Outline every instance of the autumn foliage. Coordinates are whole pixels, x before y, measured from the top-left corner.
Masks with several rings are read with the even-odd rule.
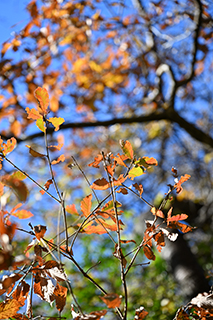
[[[108,309],[113,309],[120,319],[127,319],[128,301],[128,295],[127,280],[129,271],[134,266],[138,255],[141,249],[148,260],[155,260],[155,248],[160,252],[166,244],[166,238],[174,242],[178,236],[178,230],[184,233],[193,231],[193,227],[184,222],[188,216],[182,213],[174,215],[172,207],[165,211],[166,204],[170,202],[172,192],[180,193],[183,189],[182,185],[191,177],[186,174],[178,178],[177,169],[171,168],[174,176],[174,184],[169,186],[169,190],[158,208],[148,203],[143,196],[143,185],[135,182],[130,186],[128,180],[131,184],[134,179],[146,174],[148,179],[149,169],[158,165],[157,160],[146,156],[139,157],[135,154],[130,141],[119,141],[122,152],[115,155],[102,152],[95,157],[94,161],[87,165],[98,170],[103,167],[106,175],[97,179],[90,184],[91,193],[85,196],[81,201],[79,212],[74,203],[66,204],[58,187],[57,180],[52,170],[52,166],[61,162],[64,157],[63,152],[55,162],[51,160],[50,149],[46,135],[46,129],[50,122],[58,130],[65,119],[57,118],[49,118],[49,96],[46,89],[40,87],[35,90],[35,96],[38,102],[37,109],[26,108],[27,116],[36,122],[37,127],[43,132],[46,143],[46,154],[40,154],[30,146],[27,146],[32,157],[46,158],[50,168],[51,178],[42,186],[37,182],[33,180],[44,196],[44,192],[54,198],[62,210],[65,228],[64,233],[64,239],[60,245],[53,240],[46,238],[46,233],[48,226],[38,225],[33,227],[30,223],[31,230],[27,231],[33,238],[24,251],[22,260],[17,262],[13,256],[13,239],[16,232],[25,231],[11,221],[13,216],[22,219],[30,218],[34,215],[28,210],[22,209],[23,204],[19,203],[9,212],[3,209],[1,211],[0,232],[1,250],[0,254],[1,260],[0,266],[1,270],[7,270],[11,272],[1,279],[1,294],[6,294],[5,300],[0,304],[0,315],[1,319],[11,318],[16,319],[30,319],[34,318],[32,306],[32,292],[51,305],[54,303],[57,310],[62,313],[65,305],[68,291],[73,297],[73,306],[70,311],[74,319],[100,319],[106,314]],[[120,265],[121,281],[120,292],[109,293],[79,265],[75,257],[74,244],[81,234],[91,235],[96,234],[100,237],[104,234],[108,235],[112,241],[114,249],[111,256],[118,260]],[[153,216],[153,220],[146,221],[146,228],[140,244],[136,244],[135,239],[123,239],[123,231],[126,222],[123,217],[122,204],[116,198],[119,193],[128,198],[130,192],[148,205]],[[100,290],[100,298],[106,305],[106,309],[86,314],[77,303],[77,298],[61,261],[60,256],[74,264],[81,274],[95,285]],[[22,181],[27,178],[32,179],[29,175],[9,159],[9,154],[15,151],[16,139],[12,138],[4,143],[1,138],[1,163],[8,162],[14,169],[14,173],[1,177],[1,192],[2,196],[6,187],[11,188],[24,203],[28,189]],[[78,216],[74,232],[70,234],[67,224],[67,214]],[[142,306],[135,309],[135,319],[144,319],[148,314]],[[180,309],[177,314],[176,319],[190,319],[189,314]],[[135,247],[130,253],[126,253],[125,245],[131,242]],[[50,193],[49,187],[53,184],[56,190],[57,198]],[[104,197],[100,201],[96,193],[97,190],[104,192]],[[202,313],[202,309],[198,305],[193,312]],[[26,304],[26,309],[23,314],[18,310]],[[30,258],[28,251],[34,250],[34,258]],[[26,280],[30,274],[32,278],[31,285]]]
[[[204,127],[212,128],[211,119],[204,108],[191,113],[192,123],[189,114],[198,92],[196,78],[204,78],[205,70],[212,70],[209,46],[212,40],[212,22],[210,5],[199,0],[179,1],[135,1],[137,13],[124,1],[92,1],[30,0],[27,6],[29,17],[22,30],[3,43],[1,48],[0,77],[2,92],[0,96],[1,107],[0,118],[2,127],[0,135],[0,193],[1,199],[0,222],[0,270],[2,274],[0,282],[0,319],[12,319],[23,320],[44,318],[51,320],[56,319],[97,320],[101,319],[140,320],[149,318],[149,313],[143,305],[134,301],[134,282],[131,275],[136,270],[143,278],[142,269],[157,261],[165,247],[174,242],[183,234],[191,234],[197,226],[191,226],[187,220],[190,212],[176,212],[172,198],[186,196],[185,187],[196,175],[198,165],[193,159],[197,156],[192,143],[193,158],[187,164],[190,171],[181,165],[181,156],[189,150],[186,134],[195,140],[212,147],[213,140]],[[174,320],[205,319],[213,317],[212,294],[203,292],[177,311]],[[100,261],[96,260],[97,243],[102,243],[113,272]],[[135,232],[133,218],[135,211],[141,216],[147,211],[150,218],[141,222],[139,238]],[[89,305],[82,307],[82,290],[89,284],[88,295]],[[205,166],[209,165],[209,178],[212,173],[211,161],[212,153],[204,148],[203,154],[207,155]],[[120,124],[134,124],[140,124],[131,133],[122,129]],[[154,192],[163,189],[160,203],[153,202]],[[83,244],[90,264],[84,262],[81,254]],[[210,100],[209,95],[202,92],[199,99]],[[162,170],[157,179],[152,179],[160,166]],[[163,150],[161,160],[156,155],[157,149]],[[110,126],[112,134],[110,138],[107,131]],[[66,130],[71,133],[66,135],[60,134]],[[139,209],[135,210],[135,203],[139,203]],[[45,306],[41,313],[40,302]],[[74,277],[70,271],[72,267],[75,271]],[[72,284],[78,282],[78,289]]]

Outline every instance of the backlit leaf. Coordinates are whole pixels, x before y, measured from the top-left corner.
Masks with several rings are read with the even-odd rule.
[[[45,132],[46,129],[45,124],[42,118],[38,118],[40,119],[37,119],[36,124],[39,129],[43,132]]]
[[[53,124],[54,128],[55,126],[55,131],[58,131],[59,130],[59,126],[65,121],[63,118],[59,117],[51,117],[53,118],[49,118],[48,121]]]
[[[103,160],[103,156],[100,154],[98,154],[97,157],[95,157],[93,162],[89,164],[88,165],[88,166],[92,166],[96,168],[99,168],[100,161],[101,163]]]
[[[188,215],[184,214],[178,214],[176,215],[175,215],[169,218],[167,218],[167,222],[178,221],[180,220],[184,220],[188,218]]]
[[[176,191],[178,194],[181,193],[181,192],[183,189],[181,185],[182,185],[182,183],[186,182],[191,176],[187,174],[186,173],[183,177],[182,175],[178,182],[174,185],[174,187],[176,190]]]
[[[136,167],[132,168],[129,172],[128,177],[132,180],[136,177],[138,177],[144,174],[144,169],[140,167]]]
[[[49,103],[49,95],[46,89],[44,88],[39,87],[35,90],[34,94],[39,103],[39,108],[41,109],[42,113],[42,115],[46,115],[47,114],[47,110]]]
[[[120,145],[124,153],[128,158],[133,160],[134,156],[134,154],[131,143],[127,140],[126,141],[122,140],[120,140]]]
[[[75,215],[79,215],[79,213],[77,211],[75,204],[70,204],[72,205],[67,205],[65,208],[68,213]]]
[[[2,145],[0,149],[1,149],[2,152],[3,150],[3,154],[6,155],[14,150],[15,147],[17,142],[15,138],[13,136],[10,140],[9,138],[6,143],[2,143]],[[3,142],[2,138],[1,141]]]
[[[29,109],[29,107],[28,107],[25,109],[28,114],[28,117],[26,118],[35,120],[42,119],[42,115],[37,110],[33,108],[34,109]]]
[[[157,209],[154,207],[152,207],[150,211],[154,214],[152,215],[155,215],[159,217],[164,219],[165,217],[162,211],[158,209]]]
[[[64,162],[65,161],[65,157],[63,153],[62,155],[61,155],[56,159],[58,160],[53,160],[51,163],[52,165],[57,164],[60,162]]]
[[[85,217],[87,217],[91,212],[91,208],[92,204],[91,199],[92,201],[92,194],[91,194],[87,196],[81,201],[81,210]]]
[[[117,295],[119,294],[113,293],[111,294],[107,294],[102,297],[100,297],[105,304],[106,304],[108,308],[113,308],[120,307],[121,302],[122,300],[122,296]]]
[[[150,260],[155,260],[156,257],[155,256],[150,246],[147,245],[146,244],[143,248],[144,253],[146,257]]]

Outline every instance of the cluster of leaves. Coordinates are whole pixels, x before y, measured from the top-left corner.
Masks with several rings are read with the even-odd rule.
[[[0,148],[1,156],[1,162],[6,161],[17,170],[7,177],[3,176],[1,183],[1,194],[4,195],[4,187],[10,187],[25,202],[28,189],[22,180],[27,177],[31,180],[45,193],[54,199],[60,206],[63,214],[64,224],[64,239],[59,243],[45,238],[47,227],[40,225],[34,226],[30,225],[31,231],[18,228],[11,220],[13,215],[21,219],[30,218],[33,214],[25,209],[18,210],[22,204],[18,203],[11,211],[1,209],[0,238],[1,247],[0,258],[0,270],[12,270],[11,274],[3,277],[1,281],[1,294],[6,294],[5,299],[0,305],[0,315],[1,319],[11,318],[16,319],[33,319],[32,298],[32,292],[51,305],[55,302],[56,309],[61,312],[65,306],[68,289],[72,297],[74,305],[71,310],[73,318],[77,320],[99,319],[108,313],[106,309],[85,314],[79,305],[70,281],[61,262],[61,257],[66,261],[71,261],[81,274],[86,278],[105,296],[99,296],[109,309],[114,309],[120,319],[127,320],[128,302],[128,295],[127,276],[131,268],[137,266],[135,262],[141,249],[148,260],[155,260],[155,254],[153,248],[154,244],[160,253],[165,244],[165,237],[174,242],[178,235],[177,230],[184,233],[192,231],[192,227],[183,222],[188,216],[184,214],[172,215],[172,207],[165,214],[164,210],[166,203],[170,201],[172,192],[180,193],[182,189],[182,184],[191,177],[186,174],[178,179],[178,171],[172,167],[172,173],[175,179],[173,185],[169,185],[169,190],[160,206],[156,208],[145,200],[143,196],[143,185],[136,182],[130,187],[128,183],[146,173],[151,168],[158,164],[156,159],[147,157],[137,158],[129,141],[119,141],[123,153],[114,155],[110,153],[106,154],[102,152],[95,157],[93,162],[88,165],[97,169],[103,166],[106,178],[104,177],[97,179],[90,185],[91,193],[82,199],[80,204],[81,214],[77,209],[75,204],[66,205],[63,196],[58,187],[57,180],[51,166],[64,160],[63,154],[55,161],[51,161],[50,150],[54,148],[60,150],[62,146],[49,146],[46,134],[46,129],[50,122],[57,131],[60,125],[65,120],[60,118],[48,118],[49,95],[45,88],[38,87],[35,91],[35,96],[38,102],[37,109],[25,108],[29,118],[35,121],[37,126],[43,133],[46,146],[46,154],[41,154],[29,146],[29,151],[32,157],[45,157],[49,166],[51,176],[46,183],[44,187],[34,180],[25,172],[19,168],[8,158],[8,154],[14,150],[16,145],[16,139],[12,138],[4,143],[2,139]],[[74,245],[80,235],[86,235],[95,234],[99,235],[106,234],[110,239],[114,247],[112,259],[116,258],[120,265],[120,279],[121,285],[120,292],[109,293],[86,271],[81,267],[74,256]],[[128,197],[129,193],[133,193],[142,201],[150,206],[150,211],[154,216],[154,220],[146,221],[146,228],[144,233],[141,237],[141,243],[137,245],[134,239],[122,239],[125,238],[122,205],[117,199],[118,196]],[[34,237],[24,252],[25,256],[18,262],[13,256],[13,249],[12,242],[16,230],[24,231]],[[76,230],[70,234],[67,223],[67,213],[78,218],[72,226]],[[148,313],[140,306],[135,312],[135,319],[144,319]],[[54,185],[57,197],[48,191],[51,184]],[[176,315],[177,320],[183,319],[183,312],[181,308]],[[18,313],[19,309],[24,306],[27,299],[26,311],[22,314]],[[100,191],[105,193],[103,200],[99,200],[97,193]],[[126,247],[130,243],[136,246],[128,253]],[[25,280],[30,274],[32,278],[31,286]],[[198,305],[195,310],[197,314],[204,312]],[[33,248],[34,255],[31,259],[28,251]],[[67,286],[58,284],[63,281]],[[97,204],[94,205],[93,194]],[[93,265],[90,269],[97,267]],[[64,317],[53,317],[58,319]]]

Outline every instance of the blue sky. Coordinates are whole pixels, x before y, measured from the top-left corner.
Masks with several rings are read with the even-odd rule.
[[[24,24],[26,24],[27,19],[28,15],[25,9],[26,5],[31,1],[28,0],[2,0],[0,3],[0,42],[1,44],[5,41],[11,37],[11,33],[15,31],[19,31]]]

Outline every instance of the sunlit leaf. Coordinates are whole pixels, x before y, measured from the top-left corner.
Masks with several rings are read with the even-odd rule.
[[[65,208],[68,213],[75,215],[79,215],[79,213],[77,211],[75,204],[70,204],[72,205],[67,205]]]
[[[182,175],[178,182],[174,185],[174,187],[176,190],[176,191],[178,194],[181,193],[181,192],[183,189],[181,185],[182,185],[182,183],[186,182],[191,176],[187,174],[186,173],[183,177]]]
[[[39,108],[41,109],[42,113],[42,115],[46,115],[47,113],[47,109],[49,105],[49,95],[46,89],[44,88],[39,87],[35,90],[34,94],[39,103]]]
[[[54,128],[55,126],[55,131],[58,131],[59,130],[59,126],[65,121],[63,118],[57,117],[51,117],[53,118],[49,118],[48,121],[53,124]]]
[[[132,180],[136,177],[138,177],[144,174],[144,169],[141,167],[136,167],[132,168],[129,172],[128,177]]]
[[[120,140],[120,145],[124,153],[128,158],[133,160],[134,156],[134,154],[131,143],[127,140],[128,141]]]
[[[5,156],[9,153],[13,151],[16,146],[17,141],[16,140],[13,136],[10,140],[9,138],[6,143],[3,143],[1,149],[3,153]],[[2,139],[1,141],[3,141]]]
[[[39,129],[43,132],[45,132],[46,129],[45,124],[42,118],[38,118],[40,119],[37,119],[36,124]]]
[[[98,154],[98,156],[93,159],[95,160],[91,163],[87,165],[90,166],[92,166],[96,168],[99,168],[100,161],[101,163],[103,161],[103,157],[102,154]]]
[[[7,319],[14,316],[17,312],[20,309],[21,305],[18,301],[14,299],[10,299],[5,302],[1,302],[0,305],[0,319]]]
[[[81,201],[81,210],[85,217],[87,217],[91,212],[92,200],[91,202],[92,198],[92,194],[91,194],[87,196]]]
[[[184,220],[188,218],[188,215],[184,214],[178,214],[176,215],[175,215],[169,218],[167,218],[167,222],[171,222],[175,221]]]
[[[28,107],[25,109],[28,114],[28,117],[26,118],[35,120],[42,119],[42,116],[39,112],[39,111],[33,108],[34,109],[29,109],[29,107]]]
[[[61,155],[56,159],[58,160],[53,160],[51,163],[52,165],[57,164],[60,162],[64,162],[65,161],[65,157],[63,153],[62,155]]]
[[[150,211],[154,214],[152,215],[155,215],[159,217],[164,219],[165,217],[162,211],[158,209],[157,209],[154,207],[152,207]]]

